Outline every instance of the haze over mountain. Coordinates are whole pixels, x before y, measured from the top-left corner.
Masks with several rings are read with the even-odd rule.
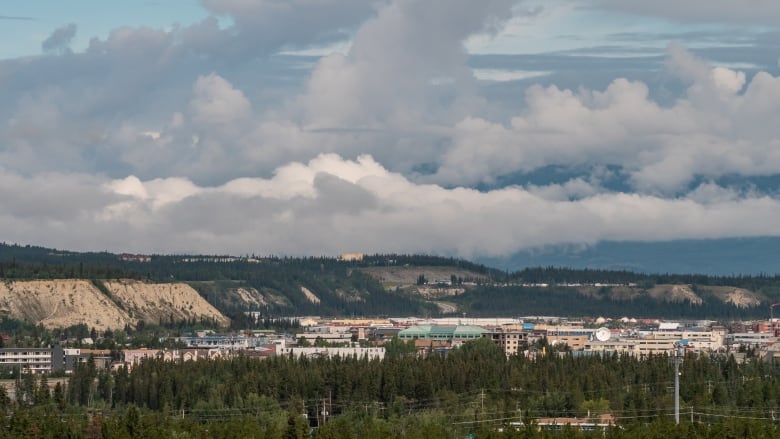
[[[519,252],[511,256],[503,258],[483,258],[478,261],[489,266],[512,271],[523,267],[544,266],[567,267],[583,269],[625,270],[641,273],[650,273],[703,274],[717,276],[750,275],[775,275],[780,273],[780,237],[761,237],[759,238],[728,238],[713,240],[682,240],[662,242],[601,242],[592,246],[573,245],[544,247]]]
[[[195,253],[335,255],[345,251],[440,254],[489,261],[511,269],[550,261],[556,265],[624,267],[644,271],[775,272],[773,243],[780,234],[780,126],[776,122],[780,113],[780,8],[770,1],[746,6],[736,1],[636,4],[603,0],[547,1],[484,0],[293,0],[288,2],[192,0],[124,5],[85,3],[67,5],[49,0],[0,6],[0,94],[0,240],[80,250],[149,253]],[[570,249],[551,259],[546,249]]]

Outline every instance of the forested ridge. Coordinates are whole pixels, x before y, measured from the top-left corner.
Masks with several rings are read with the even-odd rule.
[[[50,278],[115,278],[119,277],[163,281],[248,280],[275,273],[292,276],[301,272],[337,273],[344,276],[347,269],[377,266],[433,266],[456,267],[495,278],[500,281],[507,279],[505,272],[460,259],[425,255],[382,254],[366,255],[360,261],[342,261],[338,258],[325,256],[290,257],[244,255],[240,256],[224,255],[149,255],[149,263],[123,259],[119,255],[107,252],[75,252],[32,246],[0,243],[0,277],[11,279]]]
[[[446,299],[458,306],[457,314],[465,312],[475,316],[561,315],[568,316],[599,315],[648,317],[734,319],[766,317],[765,306],[736,307],[705,291],[703,287],[721,285],[750,290],[766,304],[780,301],[780,276],[729,276],[725,277],[636,273],[620,271],[533,267],[513,272],[505,272],[463,260],[426,255],[365,255],[361,261],[343,261],[333,257],[285,257],[245,255],[238,257],[222,255],[150,255],[145,263],[106,252],[82,253],[27,246],[0,244],[0,279],[11,280],[70,278],[97,279],[135,279],[153,282],[188,282],[211,303],[234,319],[240,319],[247,306],[226,293],[239,288],[253,289],[267,296],[262,311],[274,315],[368,316],[409,315],[439,315],[439,309],[415,293],[414,289],[386,288],[379,280],[360,270],[367,267],[449,267],[474,273],[477,282],[465,289],[465,294]],[[628,298],[617,298],[610,294],[615,285],[629,285],[641,291],[660,284],[685,284],[697,291],[704,302],[697,304],[661,300],[644,295]],[[608,284],[592,294],[584,295],[568,284]],[[311,290],[320,302],[313,301],[302,292],[301,287]],[[549,284],[548,288],[537,288],[536,284]]]
[[[594,316],[628,316],[640,318],[691,319],[713,319],[725,321],[760,318],[768,318],[768,308],[761,306],[740,308],[713,297],[707,297],[702,304],[692,304],[688,302],[675,302],[660,300],[645,296],[628,299],[612,299],[605,288],[605,293],[595,296],[586,296],[579,293],[576,288],[554,286],[545,288],[514,286],[501,287],[489,286],[481,286],[449,300],[469,310],[469,314],[473,316],[489,317],[498,315],[537,316],[551,315],[569,317]]]
[[[472,432],[478,437],[604,437],[712,437],[775,437],[780,432],[773,418],[780,407],[780,370],[776,365],[751,361],[740,365],[730,356],[687,356],[682,366],[681,387],[682,425],[673,426],[673,369],[667,356],[653,356],[643,359],[616,355],[581,357],[542,350],[536,358],[507,357],[490,340],[470,342],[444,356],[434,354],[422,359],[408,354],[408,345],[395,341],[383,362],[352,358],[298,360],[282,356],[260,360],[247,358],[176,363],[148,360],[130,370],[98,371],[88,362],[78,369],[67,386],[49,393],[29,375],[18,386],[23,403],[15,406],[4,397],[1,408],[10,416],[0,430],[9,436],[35,430],[38,437],[55,437],[65,431],[81,433],[71,437],[296,437],[429,437],[458,438]],[[571,430],[555,435],[532,426],[537,418],[559,416],[595,417],[606,412],[612,414],[620,425],[596,436]],[[522,422],[518,432],[508,425]]]

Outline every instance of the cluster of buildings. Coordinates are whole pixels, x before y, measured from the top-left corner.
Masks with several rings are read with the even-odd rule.
[[[448,318],[430,319],[410,318],[325,320],[314,318],[299,319],[306,331],[297,335],[299,343],[333,344],[359,342],[365,345],[380,346],[393,337],[413,342],[421,354],[434,351],[444,352],[470,340],[485,338],[492,340],[508,355],[528,355],[543,339],[547,346],[563,348],[576,353],[614,353],[640,356],[673,352],[676,344],[683,345],[688,352],[707,353],[734,353],[738,356],[748,350],[767,359],[780,356],[780,324],[777,320],[735,323],[727,326],[711,321],[664,322],[656,320],[640,320],[625,318],[613,321],[601,318],[590,320],[568,320],[563,318],[534,316],[521,318]]]
[[[57,373],[68,373],[74,371],[78,363],[86,363],[91,357],[97,367],[105,367],[112,362],[111,352],[107,350],[79,349],[65,348],[59,344],[53,347],[43,348],[22,347],[16,348],[0,348],[0,378],[3,378],[2,373],[12,375],[19,372],[24,373],[44,374]]]
[[[205,331],[174,339],[178,348],[160,349],[127,349],[119,351],[68,348],[60,346],[45,348],[0,348],[0,375],[17,371],[28,373],[70,373],[80,364],[92,360],[97,368],[131,368],[145,359],[156,358],[176,362],[244,356],[261,359],[274,355],[314,358],[318,357],[351,356],[381,361],[385,356],[384,344],[394,338],[413,344],[419,354],[444,353],[474,339],[490,339],[508,355],[536,355],[547,348],[562,351],[570,351],[575,355],[618,353],[639,356],[670,353],[681,344],[688,352],[707,353],[732,353],[739,359],[749,354],[769,360],[780,359],[780,323],[777,318],[767,321],[733,324],[728,327],[709,321],[669,322],[627,319],[609,321],[600,318],[592,321],[572,321],[554,317],[501,318],[454,318],[432,319],[406,318],[374,319],[323,319],[308,317],[297,319],[303,328],[302,332],[294,334],[260,330],[229,334],[221,334]]]
[[[780,357],[780,323],[776,320],[735,324],[728,327],[712,321],[663,322],[652,320],[623,319],[612,323],[602,319],[590,321],[569,321],[553,317],[543,317],[498,322],[494,319],[472,319],[466,324],[454,324],[447,322],[426,321],[399,331],[398,337],[403,340],[413,340],[422,353],[428,350],[442,351],[468,340],[481,337],[493,340],[508,356],[534,354],[534,346],[540,346],[540,341],[544,340],[547,346],[562,348],[577,355],[593,353],[604,354],[618,353],[639,356],[672,353],[676,346],[683,345],[687,352],[704,353],[731,353],[742,359],[746,351],[768,360]]]

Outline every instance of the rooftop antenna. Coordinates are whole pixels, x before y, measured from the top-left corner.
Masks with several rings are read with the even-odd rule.
[[[597,329],[595,333],[595,338],[599,341],[604,342],[608,341],[611,337],[611,332],[608,328],[604,327],[600,327],[602,328]]]

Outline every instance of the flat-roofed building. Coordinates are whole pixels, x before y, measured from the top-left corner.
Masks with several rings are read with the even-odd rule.
[[[616,339],[614,340],[608,340],[604,341],[594,340],[587,342],[583,348],[585,352],[597,352],[610,353],[614,352],[619,354],[626,353],[633,355],[635,353],[636,339]]]
[[[445,340],[470,340],[482,338],[488,335],[489,331],[481,327],[466,325],[417,325],[403,330],[398,333],[398,337],[403,340],[418,339]]]
[[[737,348],[742,346],[749,347],[759,347],[771,345],[778,341],[778,337],[775,337],[773,333],[769,332],[741,332],[729,334],[726,338],[726,344],[732,348]]]
[[[523,351],[528,345],[528,334],[520,330],[505,329],[505,328],[500,327],[492,330],[488,335],[506,354],[508,356],[517,354]]]
[[[329,358],[340,357],[344,358],[353,356],[359,358],[366,358],[369,360],[383,360],[385,355],[385,347],[369,347],[365,348],[356,346],[350,347],[288,347],[283,343],[279,343],[275,345],[276,355],[290,355],[294,357],[302,357],[313,358],[324,357]]]
[[[548,335],[547,340],[550,345],[564,344],[573,350],[583,350],[586,344],[590,341],[591,337],[587,335]]]
[[[338,258],[338,260],[346,262],[358,262],[363,260],[364,258],[364,254],[362,253],[353,252],[349,253],[342,253]]]
[[[22,372],[29,373],[50,373],[52,369],[52,350],[49,348],[4,348],[0,350],[0,367],[13,368],[19,368]]]

